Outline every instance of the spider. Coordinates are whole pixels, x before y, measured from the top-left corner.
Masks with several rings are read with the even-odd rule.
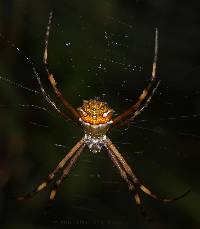
[[[44,88],[35,67],[31,61],[35,78],[36,77],[42,93],[47,102],[57,111],[60,116],[66,120],[71,120],[83,128],[85,134],[82,139],[78,141],[66,155],[49,174],[46,180],[39,184],[33,191],[21,196],[17,197],[18,200],[22,200],[31,198],[36,194],[44,190],[55,177],[57,173],[62,171],[62,174],[58,180],[56,180],[50,193],[49,199],[49,203],[54,200],[59,187],[67,176],[85,147],[86,145],[93,154],[101,151],[102,147],[105,147],[109,156],[121,175],[121,178],[127,183],[129,190],[133,193],[135,201],[140,210],[144,213],[141,199],[139,191],[141,190],[152,198],[165,202],[171,202],[179,199],[185,196],[188,192],[188,191],[178,197],[170,199],[161,199],[154,193],[145,186],[142,183],[137,177],[134,171],[128,164],[116,147],[108,137],[106,134],[111,126],[121,126],[135,119],[148,105],[160,82],[156,78],[156,71],[158,47],[158,29],[155,30],[155,39],[154,56],[151,76],[149,82],[139,96],[136,102],[120,115],[113,117],[114,110],[109,107],[107,103],[97,99],[83,100],[82,106],[76,109],[66,100],[57,86],[57,83],[53,75],[48,68],[48,42],[53,12],[51,12],[49,18],[46,31],[45,44],[43,60],[48,77],[48,79],[58,99],[62,102],[68,113],[61,111],[47,93]],[[25,56],[29,61],[31,60]]]

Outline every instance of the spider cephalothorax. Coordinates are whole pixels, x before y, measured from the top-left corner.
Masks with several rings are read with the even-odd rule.
[[[78,108],[79,113],[80,115],[80,119],[84,122],[90,125],[108,124],[111,120],[113,112],[113,110],[108,107],[107,103],[100,101],[96,99],[92,99],[88,100],[83,100],[83,104],[82,107]]]

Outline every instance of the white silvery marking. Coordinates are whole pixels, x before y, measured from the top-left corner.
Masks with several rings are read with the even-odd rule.
[[[104,135],[96,137],[90,136],[92,135],[85,134],[84,139],[84,140],[88,146],[89,150],[94,153],[100,152],[101,149],[104,145],[105,147],[106,135]]]
[[[104,146],[106,146],[106,142],[107,138],[105,133],[107,132],[107,126],[113,122],[111,119],[109,122],[102,124],[93,125],[89,123],[85,122],[80,118],[79,117],[79,121],[82,122],[83,126],[85,130],[84,140],[88,147],[91,152],[95,153],[100,152],[101,148]]]
[[[112,110],[108,110],[107,112],[103,113],[103,116],[104,118],[107,117],[110,112],[112,112]]]

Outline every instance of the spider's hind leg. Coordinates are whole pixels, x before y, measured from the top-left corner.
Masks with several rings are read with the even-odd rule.
[[[20,200],[25,200],[29,199],[33,197],[38,193],[45,189],[54,178],[57,173],[64,167],[66,163],[78,150],[82,149],[82,148],[84,145],[85,144],[83,139],[82,139],[76,143],[76,144],[66,155],[58,164],[48,176],[46,180],[38,185],[33,191],[21,196],[15,198],[15,199]]]
[[[173,202],[178,200],[186,196],[190,191],[191,190],[189,190],[185,192],[181,195],[177,197],[173,198],[160,198],[154,193],[142,184],[135,174],[131,168],[120,153],[119,152],[112,142],[107,137],[107,143],[108,147],[113,153],[123,167],[127,174],[129,175],[135,186],[135,187],[140,189],[145,193],[155,199],[164,202]]]
[[[146,187],[140,182],[137,183],[137,184],[142,191],[151,197],[157,200],[164,202],[169,202],[167,203],[173,202],[179,200],[183,198],[190,193],[191,190],[190,189],[185,192],[179,196],[172,198],[161,198],[159,197],[154,193]]]
[[[141,198],[138,191],[138,188],[134,186],[134,184],[129,180],[126,172],[122,167],[120,164],[119,160],[117,158],[113,153],[113,151],[108,148],[107,147],[108,153],[111,159],[119,171],[122,178],[128,185],[129,190],[134,193],[134,198],[140,213],[148,222],[151,222],[152,220],[151,216],[150,218],[142,203]]]
[[[55,199],[57,192],[57,191],[59,187],[63,182],[64,180],[68,175],[72,168],[75,164],[78,158],[83,150],[85,146],[86,145],[82,145],[78,150],[76,153],[69,162],[67,166],[65,167],[61,176],[54,184],[52,189],[51,190],[49,198],[49,203],[48,201],[47,209],[51,204],[54,199]]]

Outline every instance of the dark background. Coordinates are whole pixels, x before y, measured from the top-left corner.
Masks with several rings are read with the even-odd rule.
[[[66,228],[90,226],[100,228],[157,228],[161,229],[200,228],[199,162],[200,132],[199,126],[200,104],[200,48],[199,44],[200,36],[200,21],[198,1],[147,0],[139,1],[96,0],[52,1],[2,0],[0,4],[0,32],[6,39],[0,39],[0,78],[0,112],[0,220],[1,228]],[[59,190],[54,204],[45,215],[44,211],[49,197],[49,189],[39,194],[29,201],[17,202],[9,197],[30,191],[47,176],[50,171],[84,133],[71,123],[66,123],[50,108],[41,95],[17,86],[13,82],[18,83],[26,87],[39,91],[32,69],[23,56],[27,55],[35,64],[45,88],[57,103],[48,81],[42,62],[45,32],[49,14],[53,10],[54,12],[49,42],[49,64],[66,98],[76,107],[80,106],[83,99],[98,97],[108,102],[117,114],[129,107],[146,85],[151,73],[154,45],[154,35],[155,27],[159,28],[159,45],[158,74],[161,84],[148,108],[128,128],[113,129],[109,136],[117,146],[131,166],[135,168],[139,177],[149,187],[162,197],[175,197],[191,187],[191,193],[186,197],[172,204],[164,204],[142,195],[145,208],[154,222],[150,224],[138,213],[134,199],[104,150],[95,155],[85,149],[76,166]],[[21,54],[12,46],[11,42],[21,49]],[[47,112],[30,105],[46,108]],[[54,145],[59,143],[62,147]]]

